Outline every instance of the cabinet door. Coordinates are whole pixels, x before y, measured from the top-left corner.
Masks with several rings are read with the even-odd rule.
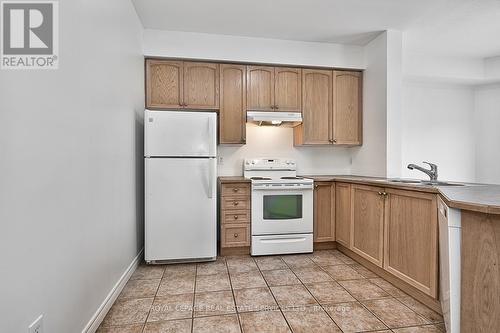
[[[362,80],[360,72],[334,71],[333,74],[333,140],[335,144],[352,145],[360,145],[362,141],[362,121],[361,116],[362,104],[361,100],[362,88]]]
[[[184,107],[191,109],[219,109],[219,65],[212,63],[188,62],[184,62]]]
[[[384,188],[352,184],[351,206],[352,214],[351,238],[352,250],[366,259],[381,267],[383,262],[383,238],[384,216]]]
[[[303,124],[294,128],[295,144],[303,145],[326,144],[332,144],[332,130],[331,126],[332,120],[332,71],[326,70],[302,69],[302,104]]]
[[[438,262],[437,213],[437,199],[435,194],[424,193],[391,189],[387,189],[388,197],[386,201],[385,240],[385,251],[384,268],[391,273],[432,297],[437,297]]]
[[[155,60],[148,59],[146,62],[146,107],[151,108],[178,108],[182,107],[183,99],[183,61],[177,61]]]
[[[290,111],[299,112],[301,111],[302,89],[302,85],[301,68],[295,68],[275,67],[275,100],[274,105],[276,111]]]
[[[336,237],[336,241],[347,248],[351,248],[350,240],[351,218],[351,185],[344,183],[335,183],[335,215]]]
[[[314,242],[335,241],[335,184],[332,182],[315,182],[314,197],[314,235],[313,233]]]
[[[219,126],[219,143],[224,144],[241,144],[246,142],[246,65],[220,64],[220,103]]]
[[[274,67],[260,66],[247,66],[247,110],[274,111],[273,107],[274,105]]]

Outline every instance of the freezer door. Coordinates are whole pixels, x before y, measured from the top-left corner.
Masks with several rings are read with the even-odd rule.
[[[169,156],[173,157],[184,156],[216,157],[216,136],[217,130],[216,126],[217,122],[216,113],[212,112],[203,112],[197,111],[193,112],[177,111],[157,111],[145,110],[145,156]]]
[[[145,158],[145,261],[196,259],[210,259],[216,257],[216,158]]]

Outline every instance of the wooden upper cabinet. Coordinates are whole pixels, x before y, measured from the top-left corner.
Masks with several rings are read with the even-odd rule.
[[[213,63],[191,62],[184,62],[184,107],[192,109],[219,109],[219,65]]]
[[[180,109],[184,108],[195,109],[219,109],[219,64],[182,61],[158,60],[148,59],[146,62],[146,107],[153,108]]]
[[[178,108],[182,107],[183,101],[183,61],[176,61],[156,60],[148,59],[146,62],[146,106],[154,108]]]
[[[276,111],[301,112],[302,94],[302,70],[298,68],[275,67],[275,92],[274,96],[275,98],[274,105]]]
[[[274,67],[262,66],[247,66],[247,110],[268,111],[274,111]]]
[[[351,248],[350,240],[351,218],[351,185],[346,183],[335,183],[335,217],[336,237],[336,241],[347,248]]]
[[[381,267],[383,266],[384,224],[384,189],[378,187],[352,184],[351,203],[352,224],[351,227],[351,240],[352,250],[356,253],[375,264]]]
[[[438,244],[437,199],[435,194],[424,193],[413,191],[407,191],[392,189],[385,189],[388,194],[386,201],[385,234],[385,251],[384,268],[391,273],[432,297],[437,298],[438,278]]]
[[[303,123],[294,128],[294,144],[299,145],[328,144],[332,144],[332,130],[331,126],[332,112],[332,70],[302,69],[302,107]]]
[[[335,241],[335,182],[315,182],[314,189],[314,231],[313,236],[314,242],[318,242]]]
[[[343,71],[333,71],[333,139],[335,144],[346,145],[361,145],[362,140],[362,80],[361,72]]]
[[[219,144],[244,144],[246,140],[246,65],[220,64],[220,102],[219,125]]]

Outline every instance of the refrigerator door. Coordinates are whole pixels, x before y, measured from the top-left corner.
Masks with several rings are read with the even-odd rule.
[[[145,158],[145,261],[151,261],[201,259],[209,260],[216,258],[216,158]]]
[[[191,112],[181,111],[157,111],[145,110],[145,156],[161,156],[180,157],[184,156],[195,157],[216,157],[216,136],[217,130],[216,126],[217,122],[216,113],[195,111]]]

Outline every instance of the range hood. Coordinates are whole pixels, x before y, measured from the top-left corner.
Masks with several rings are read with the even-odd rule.
[[[255,124],[261,126],[273,126],[290,127],[294,127],[302,123],[302,114],[299,112],[288,112],[266,111],[247,111],[247,122]]]

